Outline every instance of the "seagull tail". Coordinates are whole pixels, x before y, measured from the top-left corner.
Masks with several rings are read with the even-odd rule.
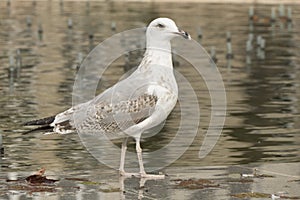
[[[53,127],[48,126],[50,125],[46,125],[44,126],[38,127],[34,129],[29,130],[22,133],[22,135],[25,135],[31,133],[43,131],[44,132],[51,132],[52,134],[53,130]]]
[[[49,125],[54,121],[55,117],[55,115],[53,116],[40,119],[27,122],[22,125],[26,126],[30,126],[45,125]]]
[[[55,117],[56,116],[50,116],[52,117],[48,117],[36,120],[29,121],[23,124],[23,126],[41,126],[36,128],[35,128],[28,131],[22,133],[23,135],[26,134],[35,132],[40,131],[52,131],[53,129],[53,127],[50,127],[50,124],[54,121]]]

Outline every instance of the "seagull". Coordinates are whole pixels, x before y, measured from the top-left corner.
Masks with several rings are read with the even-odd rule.
[[[178,87],[173,70],[171,48],[171,40],[176,37],[180,36],[187,40],[191,40],[190,34],[178,28],[174,21],[168,18],[157,18],[148,25],[146,32],[146,50],[143,59],[137,68],[131,75],[112,86],[91,100],[74,106],[65,111],[53,116],[25,123],[26,126],[32,126],[36,125],[41,126],[37,129],[51,129],[51,133],[66,134],[76,132],[80,132],[80,134],[105,134],[106,136],[123,139],[121,150],[121,155],[119,173],[123,176],[134,176],[146,178],[163,178],[165,175],[147,174],[145,171],[142,156],[142,149],[140,143],[141,135],[164,122],[175,106],[178,98]],[[134,137],[136,144],[136,151],[139,164],[139,173],[126,173],[124,168],[128,137]]]

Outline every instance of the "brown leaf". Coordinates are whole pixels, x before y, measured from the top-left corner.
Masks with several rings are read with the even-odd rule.
[[[25,180],[29,183],[32,184],[52,184],[57,181],[59,180],[49,179],[45,177],[47,176],[44,176],[45,170],[46,172],[45,168],[41,168],[40,170],[33,175],[28,176]]]

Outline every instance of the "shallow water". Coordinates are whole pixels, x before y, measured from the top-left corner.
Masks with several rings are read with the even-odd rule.
[[[180,27],[191,34],[193,39],[197,40],[197,27],[200,26],[203,32],[203,37],[200,42],[208,51],[215,45],[218,60],[217,64],[225,85],[227,97],[227,112],[225,125],[221,137],[211,153],[203,159],[199,159],[198,154],[210,120],[210,99],[205,83],[185,61],[177,57],[179,64],[175,69],[190,81],[197,94],[201,112],[198,133],[192,144],[184,154],[164,171],[171,171],[172,176],[179,176],[183,173],[201,166],[261,165],[270,164],[274,166],[290,166],[299,169],[300,158],[299,87],[299,29],[300,5],[293,6],[293,23],[278,19],[272,26],[268,21],[272,5],[255,5],[255,11],[259,19],[250,27],[248,17],[248,5],[196,4],[182,4],[179,9],[178,4],[151,3],[91,2],[66,2],[62,5],[57,1],[38,2],[34,5],[31,1],[21,2],[12,2],[8,8],[6,2],[0,1],[0,26],[0,108],[0,132],[3,138],[4,155],[1,159],[1,178],[5,177],[7,173],[16,172],[23,177],[44,166],[50,174],[62,177],[78,176],[91,178],[94,174],[104,180],[118,183],[118,177],[110,175],[116,173],[92,157],[82,145],[77,135],[68,135],[64,136],[35,134],[21,135],[26,129],[20,125],[26,121],[55,114],[72,105],[72,92],[79,54],[85,57],[92,48],[115,32],[111,30],[111,23],[116,22],[116,32],[144,26],[152,19],[161,16],[167,16],[175,20]],[[170,116],[160,134],[145,140],[142,145],[145,152],[145,167],[152,160],[146,156],[151,152],[163,147],[171,141],[178,128],[180,121],[180,106],[178,105]],[[122,57],[113,63],[99,84],[99,92],[115,83],[124,74],[126,60]],[[254,34],[254,46],[257,34],[266,38],[265,59],[258,58],[255,45],[251,55],[251,64],[246,64],[246,42],[250,31]],[[9,72],[9,55],[16,55],[16,49],[20,49],[22,58],[22,69],[18,72]],[[231,32],[234,57],[229,68],[226,59],[226,30]],[[170,189],[168,193],[160,192],[160,196],[149,196],[153,198],[174,199],[176,192],[183,191]],[[156,162],[162,162],[177,151],[173,152],[163,152]],[[150,184],[155,190],[162,185],[171,183],[162,181]],[[126,164],[136,171],[137,161],[131,160]],[[43,28],[43,39],[39,40],[38,29],[40,23]],[[137,192],[134,188],[138,181],[129,181],[128,185],[132,186],[133,194]],[[32,25],[29,29],[26,25],[27,15],[32,19]],[[70,17],[73,21],[73,29],[68,29],[67,22]],[[229,199],[227,192],[214,198]],[[94,34],[93,42],[88,41],[90,33]],[[98,198],[91,191],[89,199]],[[198,195],[185,197],[187,199],[196,199]],[[134,146],[131,142],[129,150],[134,151]],[[184,147],[178,144],[178,153]],[[219,193],[217,188],[209,193]],[[181,50],[189,51],[182,45]],[[300,177],[299,171],[293,175]],[[120,158],[111,157],[112,161]],[[1,190],[0,194],[7,197]],[[136,198],[129,195],[128,199]],[[139,9],[145,9],[142,14]],[[73,188],[69,193],[74,194]]]

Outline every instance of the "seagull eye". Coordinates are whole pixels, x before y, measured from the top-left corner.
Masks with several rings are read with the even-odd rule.
[[[158,26],[157,27],[161,28],[165,28],[165,25],[164,25],[160,23],[156,25]]]

